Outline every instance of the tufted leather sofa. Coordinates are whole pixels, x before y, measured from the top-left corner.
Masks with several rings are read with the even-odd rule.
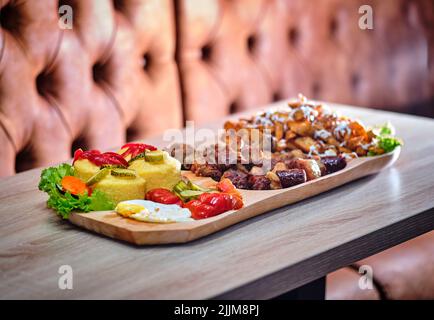
[[[1,0],[0,66],[0,143],[3,147],[0,158],[0,177],[37,166],[42,166],[68,159],[71,155],[71,148],[79,146],[106,149],[149,134],[158,133],[169,127],[180,127],[182,123],[182,112],[177,67],[174,59],[175,45],[175,26],[172,0],[121,1],[103,0],[88,1],[84,0],[31,0],[25,1]],[[59,29],[58,5],[70,5],[73,10],[73,29]]]
[[[132,140],[163,132],[167,128],[181,127],[185,119],[203,122],[293,96],[300,92],[312,98],[377,108],[434,115],[434,1],[428,0],[120,0],[0,0],[0,173],[1,177],[35,167],[48,165],[68,159],[76,147],[107,149]],[[367,259],[378,270],[375,291],[362,292],[356,288],[358,263],[328,276],[328,298],[434,298],[434,284],[423,280],[432,276],[432,260],[424,260],[424,251],[433,252],[433,233]],[[374,30],[362,30],[358,27],[359,9],[363,5],[371,5],[374,15]],[[73,8],[73,29],[59,29],[59,7],[65,5]],[[403,265],[398,258],[407,259],[406,271],[394,269],[395,265]],[[400,284],[390,275],[409,274]],[[411,282],[416,279],[423,290],[418,290]]]
[[[187,0],[178,2],[179,30],[179,66],[182,74],[184,99],[187,118],[205,121],[233,112],[257,106],[302,92],[310,97],[365,106],[403,110],[410,104],[428,99],[433,95],[433,57],[432,44],[434,5],[432,1],[367,0],[354,0],[350,1],[332,0],[307,1],[303,0],[252,0],[216,1]],[[361,30],[358,26],[358,8],[366,4],[371,5],[374,13],[374,30]],[[203,113],[204,104],[208,106],[207,112]],[[431,81],[429,71],[428,62],[431,69]],[[427,48],[431,44],[430,54]]]

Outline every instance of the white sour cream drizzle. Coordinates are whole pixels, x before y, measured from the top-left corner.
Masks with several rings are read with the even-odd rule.
[[[365,150],[368,150],[370,146],[371,148],[372,144],[373,143],[366,143],[368,144],[364,144],[360,145],[361,148]]]
[[[313,156],[311,155],[315,152],[317,155],[318,153],[317,149],[315,145],[311,145],[309,149],[308,157],[309,156]]]
[[[351,134],[351,130],[348,125],[348,122],[344,121],[342,121],[335,127],[334,132],[335,136],[338,137],[343,137],[347,134],[349,135]]]
[[[325,140],[331,136],[332,134],[328,131],[324,129],[319,130],[315,131],[314,136],[315,139],[320,138],[324,140]]]

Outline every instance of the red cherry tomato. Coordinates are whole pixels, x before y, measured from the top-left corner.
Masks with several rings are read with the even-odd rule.
[[[146,151],[146,150],[153,151],[157,150],[158,149],[154,146],[150,145],[141,143],[127,143],[120,149],[126,149],[122,154],[123,157],[127,157],[129,155],[133,158],[142,153]]]
[[[153,189],[147,192],[145,198],[148,200],[164,204],[176,204],[182,206],[183,204],[180,198],[170,191],[166,189],[162,188],[156,188],[158,189]]]

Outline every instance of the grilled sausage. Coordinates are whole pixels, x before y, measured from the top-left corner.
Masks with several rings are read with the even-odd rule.
[[[326,156],[328,157],[323,157],[321,158],[321,162],[326,168],[326,173],[328,174],[336,172],[345,168],[346,166],[346,161],[344,157],[332,156]]]
[[[286,188],[294,186],[303,183],[307,181],[307,178],[305,170],[301,169],[289,169],[291,170],[286,170],[276,171],[276,175],[279,177],[282,187],[282,188]]]

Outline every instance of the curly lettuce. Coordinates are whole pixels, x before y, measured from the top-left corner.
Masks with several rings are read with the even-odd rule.
[[[94,190],[90,196],[86,194],[80,195],[73,195],[68,192],[64,192],[60,184],[63,177],[73,175],[74,171],[73,167],[68,164],[62,164],[56,167],[52,167],[45,169],[41,172],[41,178],[39,184],[39,190],[46,192],[49,196],[47,202],[47,206],[55,210],[62,218],[67,219],[69,218],[69,214],[73,211],[85,212],[96,211],[113,210],[115,206],[113,202],[102,192],[98,190]]]
[[[368,156],[373,156],[384,153],[388,153],[394,151],[398,147],[403,145],[403,141],[400,139],[395,137],[395,129],[389,122],[381,126],[374,128],[373,131],[375,135],[375,143],[376,149],[369,151]],[[384,152],[379,153],[374,150],[381,150]]]

